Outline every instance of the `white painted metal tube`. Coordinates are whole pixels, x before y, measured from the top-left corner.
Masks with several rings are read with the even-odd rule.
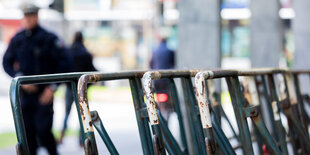
[[[149,116],[150,124],[153,125],[159,124],[159,120],[157,111],[156,104],[152,90],[152,81],[154,77],[155,79],[157,74],[159,77],[156,78],[161,78],[160,77],[160,74],[156,72],[146,72],[143,76],[143,86],[146,102],[148,114]]]
[[[195,79],[196,91],[196,95],[198,100],[198,104],[200,112],[201,120],[203,128],[211,128],[212,126],[212,122],[209,107],[207,99],[206,88],[205,80],[213,76],[213,72],[211,71],[206,71],[204,72],[200,72],[196,74]]]

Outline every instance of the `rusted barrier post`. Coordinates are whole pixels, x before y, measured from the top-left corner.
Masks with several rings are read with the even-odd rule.
[[[244,114],[243,110],[245,107],[246,106],[242,96],[240,85],[239,81],[237,76],[232,76],[230,77],[226,77],[226,80],[229,90],[235,114],[238,125],[239,130],[239,134],[241,138],[241,141],[244,154],[254,154],[252,146],[252,142],[251,137],[249,130],[245,113]]]
[[[286,133],[281,120],[280,113],[280,108],[278,107],[279,99],[276,91],[276,87],[273,75],[272,74],[268,74],[267,76],[269,89],[270,95],[270,100],[272,108],[273,114],[273,119],[275,123],[274,125],[275,125],[276,132],[274,132],[275,137],[280,146],[280,148],[283,154],[288,154],[286,138]]]
[[[159,120],[157,112],[157,109],[153,93],[152,92],[152,76],[155,76],[150,72],[146,72],[143,77],[143,88],[145,93],[147,109],[150,123],[152,128],[153,136],[153,142],[155,153],[156,154],[166,154],[162,137],[161,131],[159,125]],[[157,77],[154,77],[155,80]]]
[[[139,129],[140,139],[141,144],[143,151],[144,154],[148,154],[153,155],[154,153],[154,151],[152,141],[151,134],[149,130],[150,127],[149,126],[147,113],[146,106],[144,103],[144,95],[142,85],[140,79],[136,78],[133,78],[129,79],[132,96],[134,105],[137,123]]]
[[[85,153],[91,155],[99,154],[98,153],[97,146],[96,144],[93,127],[92,120],[90,112],[89,107],[87,96],[87,85],[88,81],[91,82],[95,82],[96,79],[91,79],[83,78],[83,76],[82,76],[79,81],[78,86],[78,96],[80,111],[82,118],[84,130],[85,140]]]
[[[208,74],[213,72],[200,72],[196,74],[195,79],[196,91],[196,95],[198,100],[198,104],[200,113],[200,117],[202,125],[204,131],[206,150],[207,150],[207,154],[213,154],[215,151],[215,144],[214,137],[212,129],[212,123],[210,111],[209,106],[207,101],[206,86],[205,82],[206,82],[205,78],[207,78],[213,75],[210,75]]]

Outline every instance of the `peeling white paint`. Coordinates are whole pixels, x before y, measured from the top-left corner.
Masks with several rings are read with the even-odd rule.
[[[80,104],[82,109],[80,110],[82,110],[84,114],[82,117],[83,124],[84,130],[85,133],[89,132],[93,132],[93,128],[94,127],[90,126],[90,122],[92,122],[89,108],[88,107],[86,102],[84,101],[81,103]],[[85,119],[83,119],[83,116],[84,116]]]
[[[153,125],[159,124],[159,120],[157,112],[156,104],[152,90],[152,77],[154,73],[155,72],[146,72],[143,77],[143,87],[145,95],[146,102],[148,114],[149,116],[150,124]]]
[[[195,79],[196,90],[197,92],[196,94],[198,102],[200,112],[201,120],[203,128],[211,128],[212,126],[212,121],[210,115],[207,98],[206,91],[205,79],[213,76],[213,72],[209,71],[205,71],[207,72],[200,72],[196,74]]]

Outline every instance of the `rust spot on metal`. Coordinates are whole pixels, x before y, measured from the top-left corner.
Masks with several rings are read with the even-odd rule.
[[[201,84],[202,84],[202,91],[200,92],[202,96],[203,95],[204,95],[205,90],[204,92],[205,88],[205,85],[203,80]]]
[[[254,109],[249,113],[254,116],[257,115],[257,111],[258,110]]]
[[[203,107],[205,105],[201,102],[199,102],[200,106]]]
[[[95,75],[90,75],[89,78],[89,80],[87,81],[92,82],[96,82],[100,80],[101,76],[98,74],[93,74]]]
[[[157,112],[156,105],[153,93],[151,88],[152,86],[152,79],[155,78],[160,78],[160,73],[158,72],[146,72],[143,76],[143,89],[145,94],[147,109],[149,117],[149,119],[152,125],[157,124],[158,124],[158,117]]]

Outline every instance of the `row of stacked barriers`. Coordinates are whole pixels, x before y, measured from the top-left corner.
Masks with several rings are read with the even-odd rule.
[[[32,84],[61,83],[70,82],[73,90],[80,125],[83,135],[85,154],[89,155],[98,154],[94,132],[95,127],[111,154],[119,154],[109,135],[106,131],[97,111],[90,111],[87,95],[87,84],[104,81],[128,79],[130,86],[143,154],[151,155],[157,154],[236,154],[236,150],[242,150],[242,154],[254,154],[254,142],[258,149],[259,154],[289,154],[288,147],[292,148],[293,154],[310,154],[310,143],[308,127],[310,121],[308,113],[304,110],[305,104],[310,104],[310,97],[302,93],[298,76],[304,74],[310,76],[310,71],[304,71],[277,69],[250,69],[248,70],[174,70],[152,71],[133,71],[110,73],[87,72],[81,73],[72,73],[17,77],[12,80],[10,91],[10,97],[18,142],[16,146],[17,154],[29,154],[19,98],[19,90],[21,85]],[[178,119],[181,142],[178,142],[169,129],[166,121],[158,107],[154,97],[152,81],[159,79],[168,79],[170,94],[174,109]],[[227,84],[237,125],[237,129],[233,127],[220,103],[220,93],[215,90],[214,79],[225,79]],[[224,120],[233,132],[234,137],[227,137],[221,125]],[[177,89],[175,81],[180,78],[182,89]],[[288,130],[284,129],[283,116],[287,120]],[[185,111],[181,110],[180,100],[184,101]],[[266,105],[263,113],[262,102],[264,98]],[[263,119],[264,113],[268,113],[269,119]],[[232,145],[232,139],[237,140],[238,145]],[[271,129],[267,129],[266,123],[271,124]]]

